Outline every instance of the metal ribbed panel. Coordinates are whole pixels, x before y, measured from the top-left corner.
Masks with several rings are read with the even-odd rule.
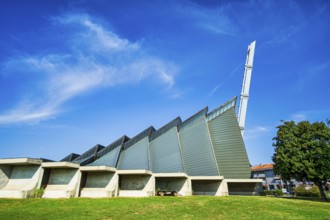
[[[119,145],[103,156],[98,159],[94,162],[90,164],[87,165],[91,166],[106,166],[115,167],[116,165],[117,160],[121,146]]]
[[[80,156],[79,154],[72,153],[60,160],[60,162],[69,162],[74,160]]]
[[[174,127],[169,130],[156,138],[149,144],[150,150],[150,156],[152,171],[157,173],[166,172],[184,172],[182,164],[181,154],[179,144],[178,136],[176,127]]]
[[[120,154],[120,157],[118,162],[118,166],[117,168],[122,170],[131,169],[144,169],[149,170],[148,149],[149,140],[148,136],[132,145],[128,148],[123,150]]]
[[[132,146],[136,143],[140,141],[141,140],[146,137],[150,137],[153,133],[154,131],[155,133],[155,129],[152,126],[148,128],[143,131],[131,139],[126,142],[123,146],[123,148],[124,150]]]
[[[207,121],[209,121],[218,116],[229,109],[236,106],[236,103],[237,97],[235,97],[225,103],[219,107],[213,110],[209,113],[207,115]]]
[[[105,148],[104,146],[98,144],[96,145],[87,151],[85,152],[81,155],[72,161],[73,162],[80,163],[84,161],[86,159],[94,156],[101,150]]]
[[[191,122],[186,124],[180,128],[180,133],[179,133],[182,155],[183,160],[185,169],[188,175],[197,176],[195,175],[206,176],[212,176],[219,175],[216,164],[215,158],[212,147],[205,118],[205,114],[203,115],[197,115]]]
[[[150,137],[150,142],[157,138],[166,132],[174,127],[176,127],[182,123],[180,117],[178,117],[176,118],[156,131],[154,132],[153,133]]]
[[[125,136],[123,136],[107,146],[107,147],[97,153],[97,158],[99,158],[105,155],[114,149],[128,141],[129,139],[128,137],[124,135]]]
[[[228,179],[250,178],[250,169],[249,162],[244,144],[238,124],[237,119],[235,115],[234,108],[232,108],[227,111],[216,117],[210,121],[208,123],[209,128],[216,158],[219,170],[221,175]]]

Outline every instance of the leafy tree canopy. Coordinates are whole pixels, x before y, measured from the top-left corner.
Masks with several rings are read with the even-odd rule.
[[[282,179],[289,181],[292,177],[293,178],[299,181],[312,181],[319,187],[323,200],[327,200],[326,199],[322,185],[326,183],[327,179],[330,179],[330,128],[323,122],[319,122],[311,123],[307,121],[303,121],[296,124],[294,121],[281,121],[284,123],[277,127],[278,131],[276,137],[273,138],[274,142],[273,144],[275,152],[272,159],[275,164],[274,168],[274,172],[282,177]],[[328,121],[327,119],[327,124],[329,125]]]

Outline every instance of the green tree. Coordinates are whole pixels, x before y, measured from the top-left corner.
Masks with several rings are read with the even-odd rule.
[[[311,181],[318,186],[323,201],[327,201],[323,187],[328,179],[330,179],[330,130],[328,121],[327,119],[328,126],[323,122],[319,122],[311,123],[307,121],[302,121],[297,124],[293,121],[287,121],[277,127],[278,131],[276,137],[273,138],[274,142],[273,144],[275,152],[272,159],[275,164],[274,169],[275,174],[281,175],[283,180],[287,181],[293,178],[299,181]]]

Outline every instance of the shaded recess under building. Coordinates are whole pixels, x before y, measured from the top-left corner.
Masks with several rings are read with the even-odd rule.
[[[0,198],[24,198],[32,196],[34,190],[40,187],[43,171],[41,167],[42,162],[49,161],[44,159],[24,158],[11,158],[9,159],[0,159]]]
[[[48,162],[42,163],[41,167],[43,168],[43,175],[42,179],[41,186],[44,190],[43,198],[68,198],[77,196],[79,191],[78,186],[80,180],[81,174],[79,168],[83,165],[94,161],[96,157],[97,152],[104,149],[104,146],[96,145],[81,155],[70,161],[71,162],[64,161],[65,158],[71,159],[70,155],[66,157],[59,162]]]

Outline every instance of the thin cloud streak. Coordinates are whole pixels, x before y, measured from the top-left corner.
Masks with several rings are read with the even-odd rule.
[[[314,65],[308,68],[304,67],[304,71],[298,74],[298,79],[294,87],[294,90],[297,92],[301,92],[307,84],[311,84],[316,77],[318,76],[322,76],[322,75],[326,77],[327,75],[330,71],[330,61],[327,61],[327,62],[316,64],[318,65]]]
[[[208,94],[209,97],[213,96],[222,85],[230,78],[235,75],[240,68],[240,67],[244,65],[243,64],[242,62],[240,63],[226,76],[224,80],[213,88]]]
[[[308,118],[307,117],[306,114],[300,113],[296,113],[291,116],[292,120],[297,122],[304,121]]]
[[[248,140],[250,139],[254,139],[259,137],[262,136],[269,134],[271,130],[271,128],[267,126],[256,126],[250,129],[246,129],[245,133],[244,134],[244,139]]]
[[[289,41],[293,36],[301,31],[305,28],[312,22],[318,20],[322,14],[326,12],[330,5],[330,3],[324,4],[319,6],[319,7],[315,12],[314,14],[307,18],[305,16],[302,9],[299,6],[296,2],[290,1],[288,5],[288,8],[292,11],[293,17],[293,21],[291,21],[292,24],[286,28],[282,29],[282,28],[277,31],[273,38],[266,42],[264,43],[267,45],[274,46],[278,46],[278,45]]]
[[[110,87],[122,84],[127,84],[138,83],[143,80],[148,80],[152,82],[165,85],[165,89],[171,89],[175,83],[174,77],[178,70],[176,65],[145,53],[140,43],[133,43],[126,39],[121,38],[103,26],[95,22],[92,17],[85,14],[66,15],[52,18],[53,23],[60,28],[67,30],[67,49],[70,49],[70,53],[64,54],[50,52],[45,55],[32,55],[28,57],[14,58],[3,65],[5,71],[12,72],[27,70],[31,74],[40,74],[41,84],[38,94],[33,94],[39,98],[35,100],[27,99],[23,99],[14,109],[4,112],[0,116],[0,124],[27,123],[34,124],[47,119],[54,117],[63,111],[62,106],[70,100],[85,93],[101,87]]]
[[[294,113],[289,116],[289,120],[292,120],[296,122],[304,121],[308,120],[309,121],[313,121],[317,118],[319,118],[325,115],[325,118],[322,120],[326,121],[325,120],[330,113],[330,109],[325,109],[323,110],[317,110],[301,111]]]
[[[220,8],[218,7],[214,9],[208,9],[200,7],[198,4],[193,3],[184,5],[177,4],[175,9],[179,14],[183,14],[191,18],[192,24],[196,27],[208,31],[212,33],[223,35],[236,36],[237,34],[237,30],[236,25],[234,25],[229,17],[226,13],[226,5]]]
[[[220,88],[220,84],[216,86],[209,92],[208,96],[210,97],[213,96],[216,91]]]

